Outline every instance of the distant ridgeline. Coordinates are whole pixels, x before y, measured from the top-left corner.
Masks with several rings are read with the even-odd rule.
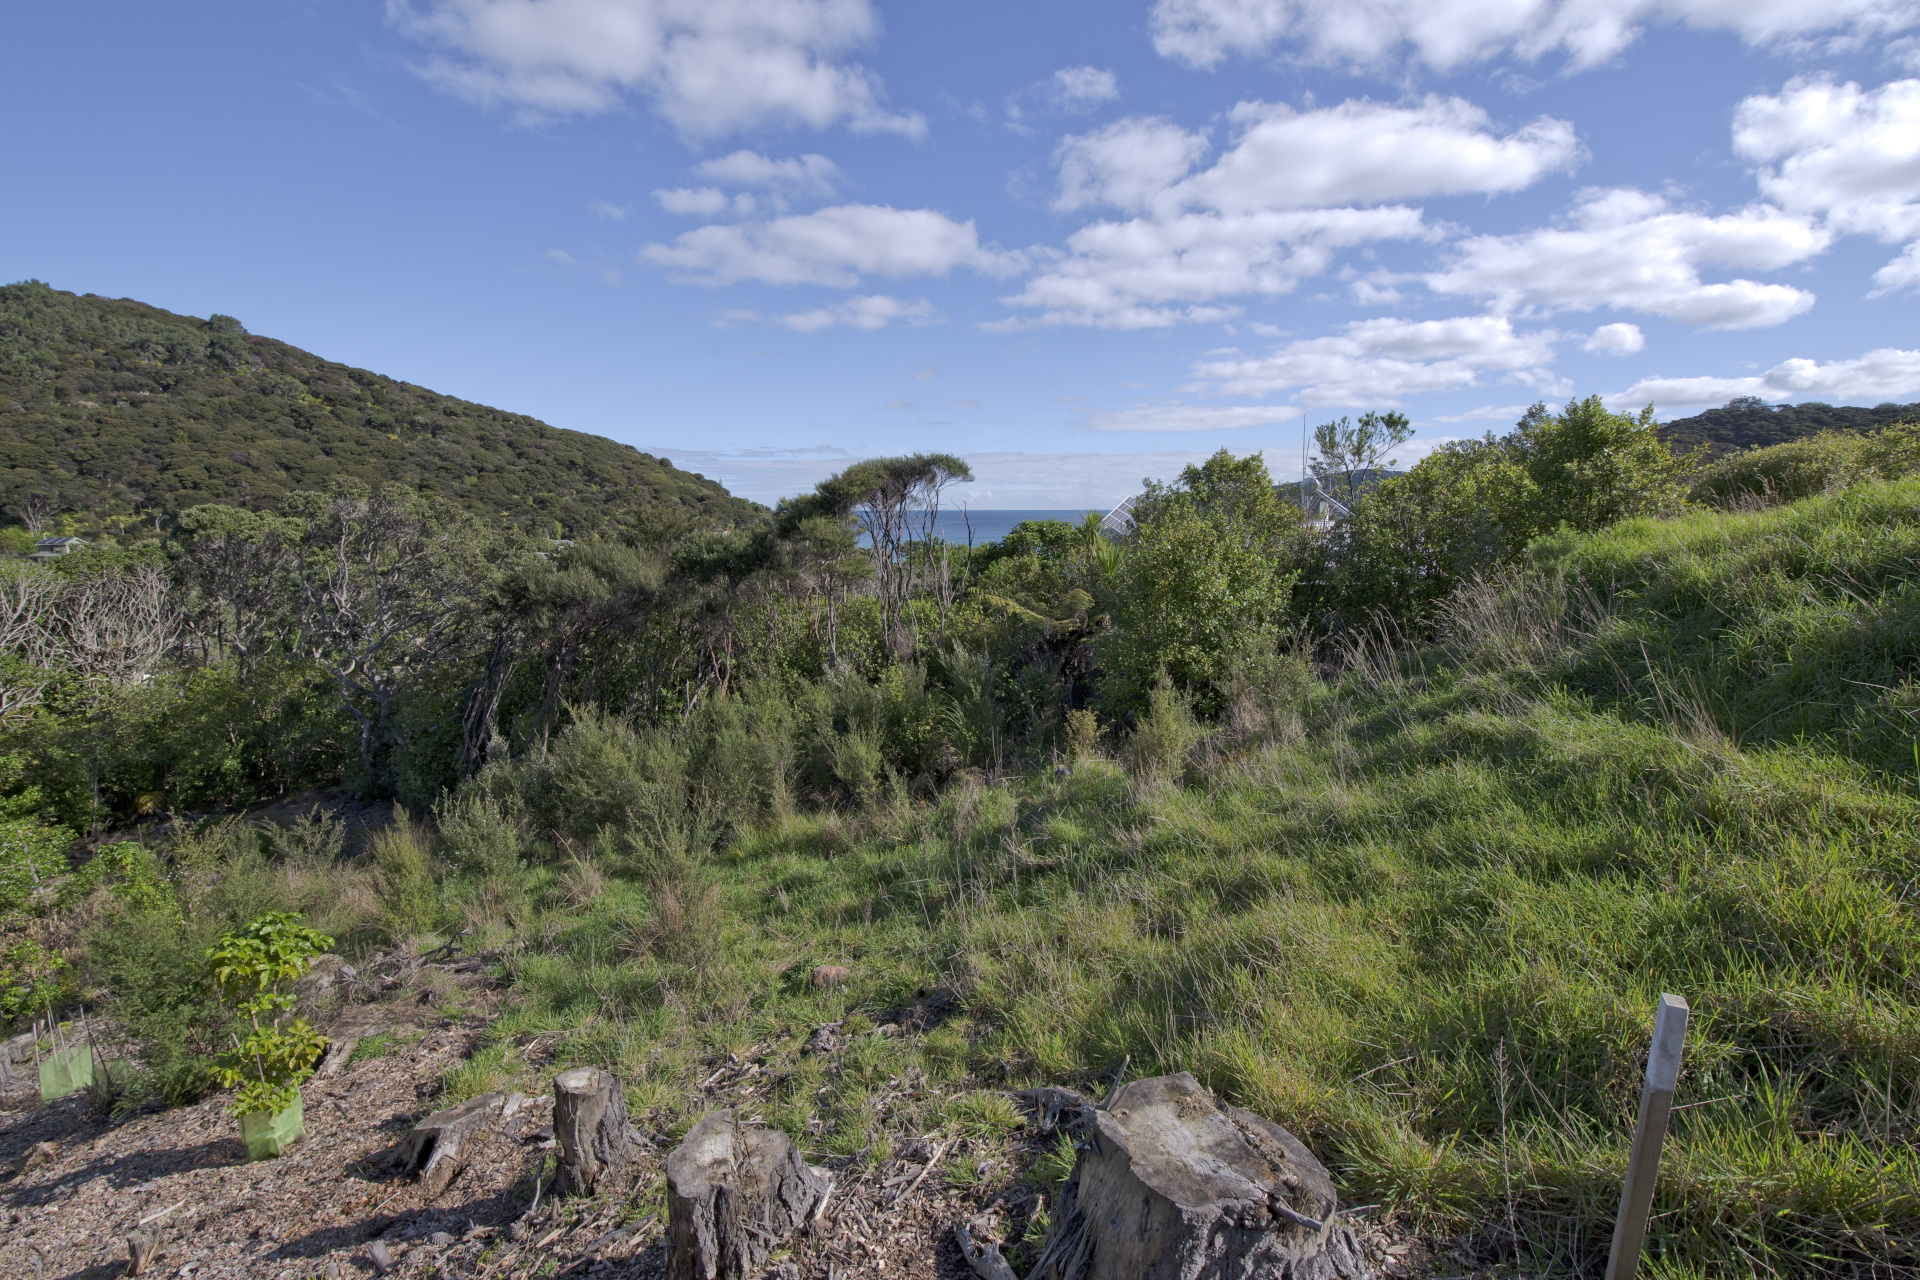
[[[173,513],[207,501],[271,509],[290,491],[324,488],[331,480],[400,481],[444,496],[481,515],[503,517],[546,533],[556,521],[568,535],[599,529],[646,502],[664,502],[705,511],[731,523],[758,510],[715,483],[616,442],[458,399],[326,360],[272,339],[250,335],[230,316],[199,320],[131,301],[79,296],[29,282],[0,287],[0,508],[16,522],[28,505],[97,518],[136,511]]]
[[[1906,419],[1920,418],[1920,403],[1904,405],[1883,403],[1870,408],[1830,405],[1818,402],[1771,405],[1756,397],[1745,397],[1728,402],[1724,407],[1662,424],[1661,434],[1676,451],[1686,452],[1705,444],[1715,456],[1747,448],[1772,446],[1828,430],[1870,431]]]

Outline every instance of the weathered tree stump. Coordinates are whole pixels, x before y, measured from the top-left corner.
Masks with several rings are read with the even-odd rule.
[[[756,1275],[770,1253],[810,1220],[831,1190],[832,1178],[824,1171],[807,1165],[786,1133],[773,1129],[750,1128],[737,1124],[731,1111],[722,1110],[704,1119],[667,1158],[669,1205],[667,1280],[741,1280]]]
[[[580,1068],[561,1073],[555,1078],[554,1133],[560,1148],[560,1167],[553,1186],[554,1195],[591,1194],[604,1176],[626,1164],[634,1155],[634,1135],[629,1124],[619,1079],[599,1068]]]
[[[412,1127],[404,1140],[401,1153],[403,1167],[408,1170],[419,1169],[421,1185],[429,1198],[437,1196],[466,1166],[473,1148],[501,1109],[503,1094],[496,1092],[477,1097],[455,1107],[434,1113]]]
[[[1052,1230],[1029,1280],[1345,1280],[1362,1280],[1373,1275],[1350,1231],[1338,1224],[1336,1195],[1324,1167],[1285,1129],[1243,1110],[1221,1104],[1188,1073],[1137,1081],[1120,1089],[1094,1114],[1071,1178],[1063,1189]]]
[[[156,1257],[158,1244],[156,1234],[147,1231],[137,1230],[127,1236],[128,1263],[124,1275],[137,1276],[144,1274]]]

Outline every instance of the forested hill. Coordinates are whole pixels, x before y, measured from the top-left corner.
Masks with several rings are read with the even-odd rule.
[[[198,320],[125,299],[79,296],[30,281],[0,287],[0,509],[17,522],[31,503],[46,512],[72,512],[82,524],[128,513],[173,513],[205,501],[270,508],[291,491],[322,488],[335,479],[404,482],[451,498],[473,511],[548,532],[556,521],[567,535],[597,530],[643,502],[670,502],[730,519],[747,517],[756,509],[707,479],[616,442],[459,399],[327,360],[273,339],[252,335],[230,316]]]
[[[1756,397],[1744,397],[1719,408],[1661,425],[1661,435],[1676,451],[1685,452],[1706,444],[1715,456],[1741,449],[1773,446],[1828,430],[1868,431],[1920,416],[1920,404],[1900,405],[1886,402],[1872,407],[1838,406],[1817,402],[1773,406]]]

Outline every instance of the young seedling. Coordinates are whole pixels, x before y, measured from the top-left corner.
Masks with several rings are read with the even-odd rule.
[[[251,1033],[244,1039],[234,1034],[232,1051],[221,1058],[215,1067],[223,1086],[237,1089],[228,1110],[236,1119],[255,1112],[272,1116],[292,1106],[300,1097],[300,1084],[312,1075],[328,1041],[303,1019],[287,1017],[297,1002],[280,987],[304,974],[314,958],[333,946],[333,939],[299,923],[296,913],[274,912],[257,918],[242,929],[224,936],[207,954],[210,972],[223,1000],[233,1003],[248,1020]]]

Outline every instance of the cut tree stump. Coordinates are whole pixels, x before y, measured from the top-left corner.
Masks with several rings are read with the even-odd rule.
[[[737,1123],[731,1111],[721,1110],[703,1120],[667,1158],[669,1206],[667,1280],[742,1280],[757,1275],[766,1258],[812,1218],[831,1190],[832,1179],[825,1171],[806,1165],[788,1135],[776,1129],[750,1128]]]
[[[477,1097],[455,1107],[434,1113],[412,1127],[404,1139],[401,1155],[404,1169],[419,1171],[421,1184],[428,1198],[437,1197],[465,1167],[475,1146],[501,1109],[504,1094],[494,1092]]]
[[[554,1081],[555,1099],[552,1128],[560,1149],[560,1167],[553,1186],[554,1195],[592,1194],[601,1180],[633,1159],[636,1135],[629,1124],[620,1081],[610,1073],[598,1068],[580,1068],[560,1073]]]
[[[155,1259],[157,1251],[157,1239],[154,1233],[137,1230],[127,1236],[128,1263],[124,1275],[137,1276],[144,1274]]]
[[[1028,1280],[1297,1280],[1366,1280],[1373,1274],[1350,1230],[1338,1224],[1336,1195],[1325,1169],[1300,1142],[1280,1126],[1238,1108],[1222,1105],[1188,1073],[1140,1080],[1117,1090],[1092,1117],[1072,1176],[1062,1190],[1051,1233]]]

